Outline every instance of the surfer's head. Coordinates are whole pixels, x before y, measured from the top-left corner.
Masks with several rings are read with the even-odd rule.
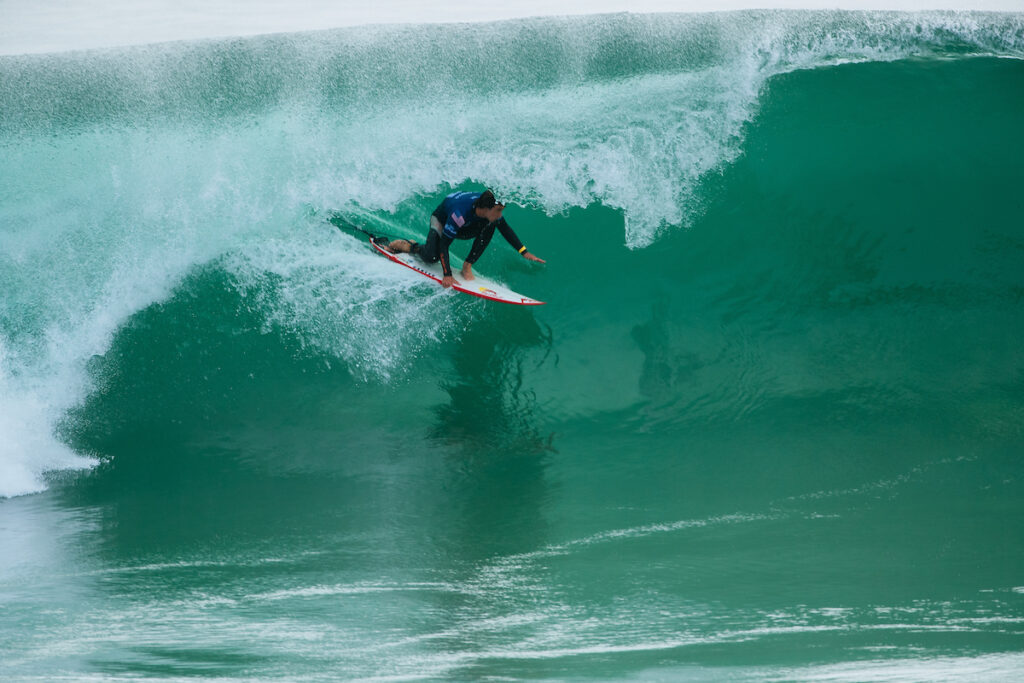
[[[493,222],[501,218],[505,205],[497,201],[491,190],[485,190],[476,201],[474,204],[474,210],[478,216],[486,218],[490,221]]]

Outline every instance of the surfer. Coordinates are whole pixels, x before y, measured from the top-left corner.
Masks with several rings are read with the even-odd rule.
[[[505,205],[496,201],[493,191],[487,190],[481,193],[467,192],[456,192],[448,195],[431,215],[429,230],[424,244],[402,239],[391,241],[387,247],[392,253],[411,253],[428,263],[441,262],[443,270],[442,286],[449,289],[455,282],[449,260],[449,247],[454,239],[474,239],[473,244],[460,272],[463,279],[474,280],[472,266],[483,253],[497,229],[511,246],[526,259],[541,263],[546,262],[528,251],[502,216]]]

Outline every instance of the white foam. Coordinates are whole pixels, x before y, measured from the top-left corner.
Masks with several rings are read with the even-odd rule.
[[[44,474],[49,471],[62,470],[87,469],[95,465],[95,460],[75,453],[65,445],[51,436],[54,413],[59,411],[59,407],[40,400],[30,392],[16,390],[0,378],[0,435],[4,435],[0,441],[0,498],[39,492],[46,489]]]
[[[931,657],[878,660],[821,665],[775,671],[764,671],[764,680],[787,680],[871,683],[908,683],[916,681],[974,683],[1000,683],[1020,680],[1020,673],[1024,668],[1024,655],[1017,653],[1000,653],[990,655],[955,657]]]
[[[351,584],[316,585],[285,589],[254,595],[246,596],[246,600],[265,601],[274,601],[318,597],[351,596],[378,593],[411,592],[423,592],[456,593],[461,591],[450,584],[438,582],[382,583],[369,583],[363,582]]]
[[[321,224],[314,227],[320,236],[309,235],[304,239],[267,238],[248,244],[244,250],[234,252],[222,263],[237,279],[239,288],[261,313],[267,330],[278,326],[298,336],[302,343],[346,361],[352,371],[362,378],[386,379],[410,367],[405,361],[444,333],[446,317],[437,313],[451,294],[410,271],[398,270],[370,251],[362,241],[343,237]]]

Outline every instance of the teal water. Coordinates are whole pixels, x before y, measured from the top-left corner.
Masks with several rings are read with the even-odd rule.
[[[1024,61],[1022,15],[750,12],[715,15],[617,16],[329,32],[0,59],[0,652],[3,680],[533,680],[1018,680],[1024,667],[1024,346]],[[508,220],[546,267],[524,262],[497,237],[477,268],[548,305],[524,310],[455,295],[394,267],[324,221],[331,211],[347,212],[402,237],[423,237],[427,214],[447,191],[487,186],[509,201]],[[452,32],[462,47],[436,48]]]

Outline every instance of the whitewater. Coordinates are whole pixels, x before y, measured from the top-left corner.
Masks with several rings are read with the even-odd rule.
[[[802,8],[649,4],[599,7],[510,4],[494,10],[451,4],[442,15],[399,1],[359,13],[312,1],[287,11],[259,2],[244,14],[187,3],[37,5],[0,1],[0,519],[0,673],[7,680],[269,680],[399,679],[1014,680],[1022,666],[1021,490],[1024,260],[1021,214],[1024,16],[1019,5]],[[544,267],[526,263],[496,237],[478,270],[548,304],[534,311],[508,310],[447,292],[393,266],[326,220],[336,212],[398,237],[422,239],[428,215],[447,192],[488,187],[509,204],[507,218]]]

